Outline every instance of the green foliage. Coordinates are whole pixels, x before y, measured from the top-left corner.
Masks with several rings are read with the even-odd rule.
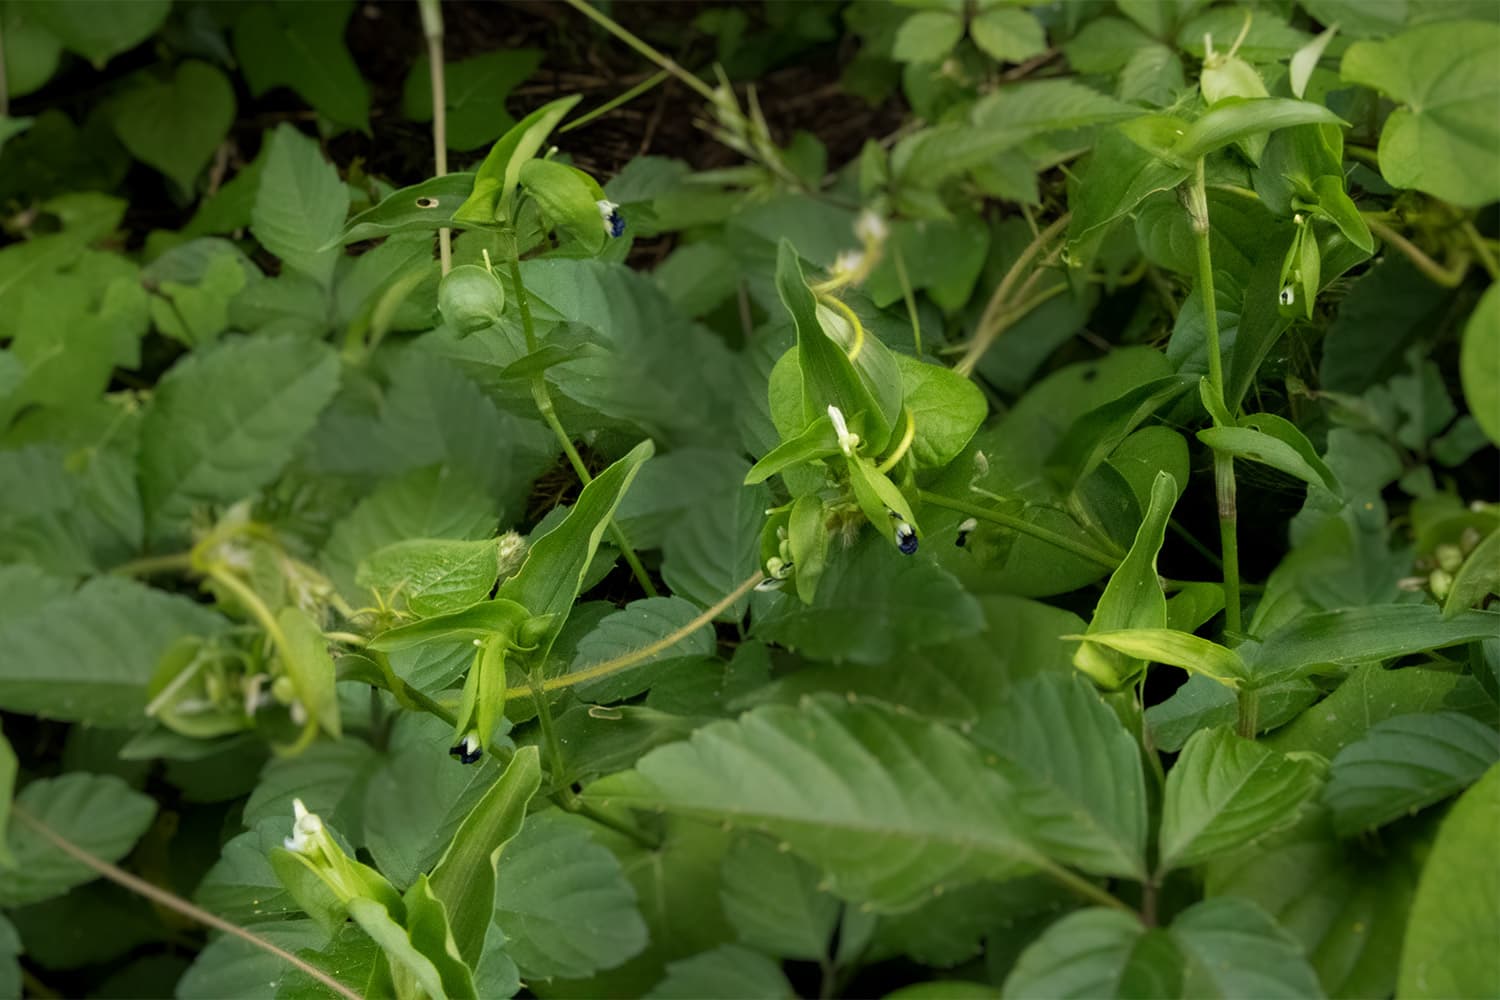
[[[1148,997],[1480,996],[1499,990],[1492,863],[1500,734],[1500,531],[1493,472],[1500,433],[1500,139],[1494,114],[1500,21],[1485,2],[854,0],[663,9],[643,39],[585,1],[490,23],[453,4],[0,2],[0,993],[211,997],[807,996]],[[192,930],[211,913],[246,936]]]

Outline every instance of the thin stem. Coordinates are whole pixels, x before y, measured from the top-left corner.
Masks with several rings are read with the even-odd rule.
[[[62,836],[33,815],[23,805],[15,804],[12,809],[13,816],[68,856],[126,889],[204,925],[237,937],[283,960],[340,996],[355,1000],[362,1000],[360,994],[317,967],[257,935],[197,906],[178,896],[101,859]]]
[[[189,572],[192,567],[191,552],[182,552],[167,555],[144,557],[126,562],[111,568],[109,572],[114,575],[129,576],[147,576],[162,573]]]
[[[206,571],[208,578],[228,590],[251,615],[271,639],[278,652],[285,653],[288,648],[287,639],[275,617],[256,592],[232,574],[221,567],[215,566]]]
[[[1188,205],[1197,251],[1199,295],[1205,321],[1205,336],[1208,359],[1210,391],[1216,404],[1211,413],[1226,413],[1223,364],[1211,252],[1211,228],[1206,192],[1204,159],[1200,158],[1196,164],[1195,175],[1189,194]],[[1242,632],[1241,601],[1237,536],[1236,491],[1232,455],[1215,450],[1215,480],[1224,578],[1226,629],[1232,633]]]
[[[1477,230],[1471,220],[1465,220],[1462,224],[1461,228],[1485,270],[1494,281],[1500,281],[1500,264],[1482,236]]]
[[[570,5],[665,71],[670,73],[712,103],[716,101],[715,92],[705,82],[601,12],[583,0],[564,0]]]
[[[552,716],[550,702],[543,694],[543,680],[539,665],[530,670],[529,683],[545,750],[556,788],[555,793],[563,808],[573,812],[577,798],[572,789],[562,778],[565,772],[562,753]]]
[[[1039,858],[1036,862],[1043,873],[1079,895],[1099,905],[1133,914],[1136,913],[1130,906],[1098,886],[1068,869],[1045,858]]]
[[[1469,261],[1467,255],[1462,255],[1450,268],[1440,265],[1404,236],[1371,214],[1362,213],[1368,227],[1378,237],[1407,256],[1418,270],[1438,285],[1447,288],[1457,287],[1467,274]]]
[[[445,64],[443,38],[444,28],[440,0],[418,0],[429,59],[433,120],[433,136],[435,167],[435,176],[444,176],[447,172]],[[452,267],[451,229],[443,228],[438,231],[442,275],[447,275]]]
[[[1237,719],[1237,732],[1241,737],[1254,740],[1259,730],[1259,690],[1247,687],[1241,687],[1238,692]]]
[[[913,333],[915,354],[919,359],[923,353],[921,325],[913,290],[899,245],[892,241],[892,253],[893,259]]]
[[[1065,229],[1070,219],[1070,213],[1064,213],[1036,235],[1013,263],[994,290],[981,315],[969,347],[964,356],[954,368],[962,374],[969,375],[991,345],[1022,313],[1011,305],[1011,291],[1022,276],[1046,247]],[[1031,287],[1029,282],[1022,290],[1022,294]]]
[[[556,130],[560,134],[565,133],[584,126],[652,89],[667,79],[671,74],[666,70],[661,70],[612,99],[565,124]]]
[[[664,637],[641,648],[595,665],[545,680],[541,685],[541,691],[548,692],[563,689],[605,677],[633,667],[670,648],[714,620],[748,593],[764,579],[763,572],[757,571],[719,601],[702,612],[686,624]],[[533,695],[533,686],[508,689],[507,699]]]
[[[1035,538],[1112,570],[1120,564],[1121,560],[1088,544],[1015,516],[955,498],[923,490],[918,493],[921,501],[995,523]]]
[[[542,417],[554,434],[579,479],[586,487],[593,478],[556,414],[544,373],[539,372],[532,377],[531,386],[533,398]],[[527,296],[520,272],[518,256],[512,252],[507,254],[508,265],[528,352],[533,354],[538,348],[538,342]],[[658,597],[658,592],[633,547],[615,519],[611,517],[609,524],[610,534],[637,581],[649,597]]]

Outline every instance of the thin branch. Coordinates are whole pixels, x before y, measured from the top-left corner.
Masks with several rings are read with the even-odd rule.
[[[11,814],[65,854],[126,889],[204,925],[237,937],[283,960],[340,996],[353,1000],[363,1000],[360,994],[319,968],[265,939],[191,903],[174,894],[105,861],[70,841],[35,817],[23,805],[15,804]]]
[[[442,14],[439,0],[418,0],[429,59],[432,102],[435,175],[441,177],[447,174],[446,113],[446,92],[443,36],[444,30]],[[438,233],[442,275],[448,275],[452,266],[451,230],[443,227]]]
[[[1455,288],[1463,281],[1468,269],[1468,256],[1463,254],[1453,266],[1446,268],[1440,265],[1404,236],[1371,214],[1362,213],[1369,228],[1377,236],[1407,256],[1418,270],[1434,282],[1445,288]]]

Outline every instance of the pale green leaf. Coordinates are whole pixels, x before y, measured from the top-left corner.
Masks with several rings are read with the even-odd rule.
[[[15,812],[23,812],[61,837],[107,862],[117,861],[127,854],[150,825],[157,808],[155,801],[135,791],[118,777],[76,773],[31,782],[15,798]],[[12,907],[47,899],[99,877],[97,872],[53,845],[29,823],[12,816],[6,842],[15,864],[0,882],[0,906]]]
[[[985,10],[972,20],[968,31],[977,46],[997,61],[1015,63],[1022,62],[1046,50],[1046,38],[1044,28],[1029,11],[1020,8],[995,6]]]
[[[290,125],[282,123],[269,138],[270,150],[263,167],[252,214],[251,231],[266,249],[280,258],[285,266],[318,282],[325,290],[329,288],[341,253],[334,243],[342,232],[349,201],[348,191],[333,165],[326,161],[317,143]]]
[[[777,962],[755,951],[736,945],[722,945],[717,948],[670,964],[664,977],[646,996],[652,1000],[702,1000],[707,996],[720,1000],[789,1000],[797,996]]]
[[[499,571],[499,543],[494,539],[481,539],[472,541],[410,538],[380,548],[362,561],[356,575],[357,585],[382,593],[398,594],[412,611],[420,615],[437,615],[459,610],[483,600],[494,587]]]
[[[1500,285],[1491,285],[1465,324],[1459,366],[1465,400],[1470,410],[1492,443],[1500,443]]]
[[[824,959],[843,908],[838,900],[819,888],[820,871],[791,853],[780,851],[775,842],[762,836],[744,835],[735,840],[724,860],[720,897],[727,917],[743,944],[777,957],[813,961]]]
[[[923,11],[910,16],[896,32],[892,52],[892,57],[902,62],[939,62],[961,38],[964,28],[962,19],[955,13],[935,11]]]

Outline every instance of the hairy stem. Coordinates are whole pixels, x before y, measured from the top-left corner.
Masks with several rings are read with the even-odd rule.
[[[1012,515],[973,503],[944,495],[922,490],[918,495],[923,502],[970,515],[978,519],[991,522],[1032,537],[1112,570],[1120,565],[1121,559],[1089,544]]]
[[[443,39],[444,29],[440,0],[418,0],[419,8],[428,52],[432,101],[435,175],[441,177],[447,174],[445,61]],[[442,275],[447,275],[452,267],[451,229],[443,228],[438,231]]]
[[[533,398],[542,417],[554,434],[580,481],[587,486],[593,478],[556,414],[544,373],[539,372],[532,377],[531,384]],[[508,255],[508,265],[528,352],[535,352],[539,347],[527,296],[520,272],[518,255],[512,251]],[[658,596],[658,592],[633,547],[615,519],[611,517],[609,524],[610,534],[637,581],[649,597]]]
[[[104,877],[128,890],[204,925],[237,937],[281,959],[337,994],[350,1000],[361,1000],[360,994],[315,966],[259,936],[195,905],[174,894],[107,862],[72,842],[35,817],[23,805],[13,805],[12,815],[62,852]]]
[[[1189,194],[1188,205],[1197,252],[1199,294],[1205,320],[1205,335],[1209,374],[1209,389],[1219,413],[1225,412],[1224,377],[1211,251],[1211,231],[1206,192],[1204,160],[1197,161],[1194,179]],[[1232,455],[1215,451],[1215,480],[1224,576],[1226,628],[1231,633],[1242,632],[1241,601],[1237,536],[1236,494]]]

